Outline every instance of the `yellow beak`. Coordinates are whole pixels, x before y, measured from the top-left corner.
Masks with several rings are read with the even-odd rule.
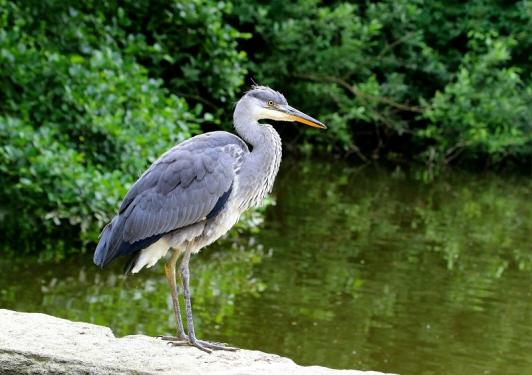
[[[323,129],[327,128],[325,124],[288,105],[284,105],[286,106],[282,106],[275,108],[286,115],[287,120],[299,122],[312,127]]]

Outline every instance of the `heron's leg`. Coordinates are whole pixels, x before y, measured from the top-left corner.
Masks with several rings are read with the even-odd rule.
[[[190,275],[189,270],[189,262],[191,254],[188,250],[184,255],[180,265],[181,278],[183,285],[183,291],[185,302],[186,315],[187,321],[188,337],[190,345],[197,347],[199,349],[209,353],[213,350],[226,350],[233,351],[237,348],[227,347],[220,343],[210,343],[205,341],[199,340],[195,336],[191,302],[191,296],[189,284]]]
[[[162,336],[161,338],[164,340],[179,340],[188,341],[188,338],[184,332],[179,303],[176,281],[176,265],[179,254],[178,250],[174,250],[174,252],[169,260],[165,263],[165,272],[168,284],[170,288],[174,312],[177,323],[177,337]]]
[[[183,257],[181,262],[180,267],[181,280],[183,284],[183,291],[185,303],[185,307],[187,323],[188,337],[190,344],[197,347],[204,351],[211,352],[196,341],[198,341],[195,336],[194,326],[192,313],[191,298],[189,283],[190,276],[189,269],[190,251],[186,251]]]

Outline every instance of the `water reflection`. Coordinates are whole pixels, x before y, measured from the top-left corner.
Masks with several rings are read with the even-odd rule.
[[[284,166],[276,187],[276,205],[266,210],[266,222],[261,231],[236,242],[215,245],[191,262],[197,325],[200,337],[225,341],[238,346],[288,355],[300,363],[410,373],[532,373],[532,300],[530,290],[532,255],[529,238],[532,232],[531,183],[526,179],[456,173],[444,176],[432,183],[421,183],[410,177],[410,173],[369,168],[356,169],[340,164],[315,164],[300,162]],[[122,278],[119,263],[108,270],[100,271],[92,267],[89,253],[85,258],[71,259],[61,265],[37,264],[24,260],[0,262],[0,306],[28,311],[40,311],[73,319],[109,325],[120,335],[142,332],[153,335],[173,332],[173,318],[162,268],[158,267],[133,278]]]

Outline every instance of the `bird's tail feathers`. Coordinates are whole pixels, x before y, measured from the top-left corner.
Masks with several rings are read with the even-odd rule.
[[[110,250],[112,242],[111,240],[116,224],[118,215],[113,218],[111,222],[107,224],[101,232],[99,242],[97,246],[94,254],[93,261],[96,265],[102,267],[106,265],[110,259]]]
[[[130,255],[127,261],[124,266],[123,271],[124,275],[129,275],[133,274],[131,272],[132,270],[135,266],[139,257],[140,257],[141,253],[140,251],[136,251]]]

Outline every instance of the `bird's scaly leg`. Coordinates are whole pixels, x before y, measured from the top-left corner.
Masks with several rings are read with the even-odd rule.
[[[195,335],[194,328],[193,318],[192,314],[191,297],[189,282],[190,277],[189,270],[190,251],[186,251],[180,265],[180,269],[181,279],[183,286],[187,323],[188,337],[188,343],[193,346],[208,353],[209,353],[213,350],[223,350],[234,351],[238,349],[226,346],[222,343],[213,343],[197,339]],[[175,343],[171,342],[172,345],[182,345],[182,343]]]
[[[188,338],[184,331],[180,310],[177,288],[176,281],[176,265],[179,254],[178,250],[174,250],[171,258],[166,262],[165,267],[165,273],[169,287],[170,287],[173,306],[175,316],[177,323],[177,337],[169,336],[161,336],[160,338],[164,340],[171,341],[179,341],[188,342]]]

